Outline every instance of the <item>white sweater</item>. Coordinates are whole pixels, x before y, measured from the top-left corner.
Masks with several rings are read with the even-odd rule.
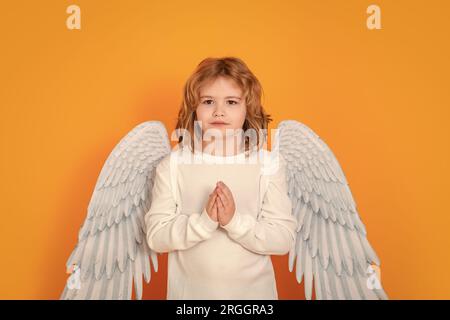
[[[146,237],[149,247],[156,252],[168,252],[168,276],[167,299],[278,299],[275,277],[270,255],[285,255],[292,249],[295,243],[297,223],[292,213],[292,204],[287,192],[285,160],[280,156],[275,169],[270,172],[262,171],[261,155],[266,161],[271,151],[263,150],[252,154],[253,163],[244,157],[244,153],[234,156],[216,156],[205,153],[196,153],[200,158],[200,163],[179,163],[188,159],[182,155],[174,158],[175,150],[161,160],[156,169],[156,174],[152,191],[151,206],[145,216],[146,230]],[[211,219],[205,209],[208,198],[219,180],[224,182],[230,189],[233,195],[236,210],[230,222],[224,226]],[[178,161],[175,179],[171,180],[171,160]],[[171,181],[176,183],[176,190],[172,190]]]

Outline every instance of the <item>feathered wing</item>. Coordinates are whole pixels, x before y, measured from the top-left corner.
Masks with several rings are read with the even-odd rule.
[[[298,222],[297,234],[295,246],[289,253],[289,271],[293,272],[294,262],[296,266],[296,278],[299,284],[304,276],[305,297],[309,300],[312,296],[313,279],[316,299],[388,299],[371,264],[380,265],[379,259],[366,238],[366,229],[359,216],[348,184],[341,167],[329,147],[309,127],[295,120],[286,120],[279,123],[277,135],[273,150],[278,151],[286,161],[286,173],[289,196],[292,202],[293,214]]]
[[[144,215],[150,208],[154,175],[156,166],[163,157],[170,153],[171,148],[167,132],[163,124],[158,121],[149,121],[139,124],[134,128],[116,145],[104,164],[96,183],[95,188],[88,207],[87,216],[80,230],[77,244],[67,262],[68,268],[74,265],[79,267],[81,282],[79,287],[67,283],[60,299],[131,299],[134,278],[135,294],[137,299],[142,299],[142,274],[147,283],[151,282],[151,274],[149,257],[156,273],[158,266],[157,255],[149,248],[145,238],[145,228]]]

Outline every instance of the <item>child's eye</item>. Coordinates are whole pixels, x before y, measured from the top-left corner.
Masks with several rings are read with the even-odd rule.
[[[208,99],[206,100],[205,100],[201,103],[209,105],[211,104],[207,102],[213,101],[212,99]],[[228,100],[228,103],[229,101],[231,105],[239,104],[237,103],[239,102],[232,100]]]

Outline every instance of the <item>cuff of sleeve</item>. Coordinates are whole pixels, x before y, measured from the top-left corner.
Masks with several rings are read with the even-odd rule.
[[[235,232],[237,231],[237,227],[239,227],[240,223],[240,216],[238,212],[236,211],[233,216],[231,220],[225,225],[221,225],[222,229],[223,228],[229,232]]]
[[[200,216],[200,223],[209,231],[213,231],[217,229],[219,224],[219,222],[211,219],[206,210],[206,208],[204,208]]]

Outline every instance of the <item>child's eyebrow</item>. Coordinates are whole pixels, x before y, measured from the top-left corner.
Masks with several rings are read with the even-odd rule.
[[[235,96],[228,96],[224,98],[230,98],[241,99],[241,97]],[[202,96],[199,98],[215,98],[212,96]]]

